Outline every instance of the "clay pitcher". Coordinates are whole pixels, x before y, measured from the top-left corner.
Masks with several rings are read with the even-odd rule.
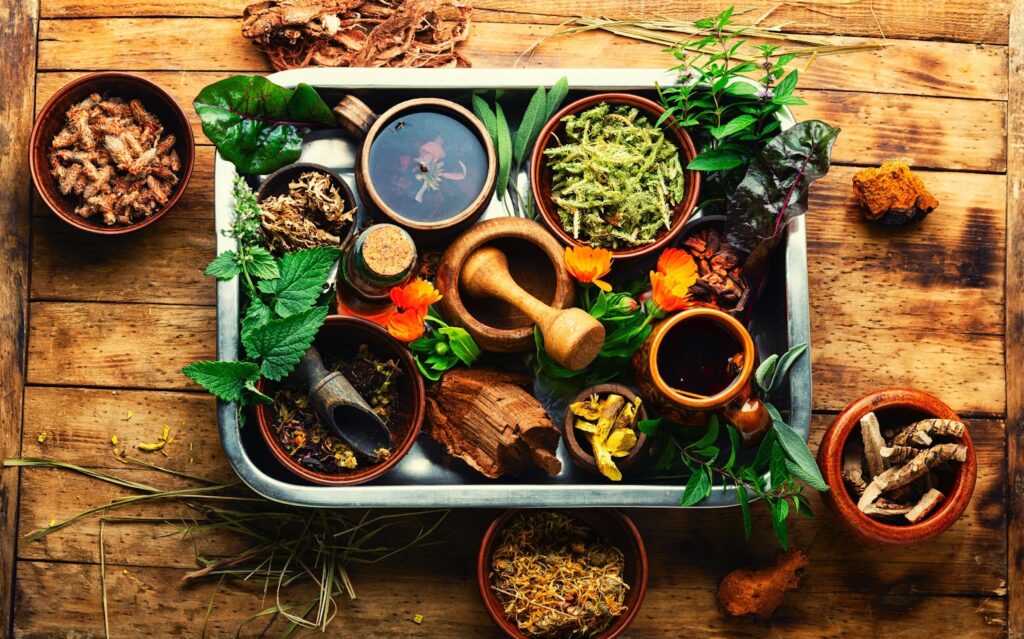
[[[752,338],[743,325],[733,317],[717,309],[695,308],[682,311],[665,319],[656,325],[647,339],[634,356],[634,366],[637,384],[644,402],[668,420],[684,424],[705,425],[710,416],[716,413],[736,427],[745,442],[753,442],[759,439],[771,425],[770,417],[764,405],[755,393],[753,376],[757,363],[757,352]],[[693,388],[675,388],[669,381],[669,365],[678,360],[687,349],[678,347],[687,340],[702,340],[705,346],[710,343],[721,344],[721,352],[716,355],[721,362],[731,358],[727,381],[720,390],[708,393],[695,392]],[[711,330],[719,332],[716,340],[708,340]]]

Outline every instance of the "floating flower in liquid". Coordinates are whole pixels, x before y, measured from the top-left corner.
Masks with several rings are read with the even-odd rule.
[[[444,159],[446,155],[443,144],[443,138],[439,136],[433,140],[422,145],[419,156],[415,159],[417,172],[416,180],[423,182],[414,199],[422,204],[424,193],[429,190],[439,191],[440,184],[443,179],[456,180],[464,180],[468,172],[466,165],[461,160],[457,161],[461,168],[461,172],[444,172]]]

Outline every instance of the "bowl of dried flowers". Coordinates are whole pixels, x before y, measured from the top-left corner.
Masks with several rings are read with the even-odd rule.
[[[79,229],[98,234],[122,234],[148,226],[167,212],[181,198],[192,172],[195,150],[193,134],[185,114],[170,95],[157,85],[143,78],[125,73],[105,72],[80,77],[66,85],[47,101],[36,120],[30,140],[30,168],[33,181],[44,202],[62,219]]]
[[[629,518],[615,510],[575,509],[571,510],[509,510],[495,520],[485,534],[478,557],[478,585],[487,611],[501,630],[511,639],[612,639],[625,631],[638,613],[647,589],[648,561],[645,547],[638,530]]]
[[[393,449],[381,452],[375,459],[364,459],[322,426],[309,400],[307,386],[293,375],[279,382],[260,381],[259,387],[273,402],[256,406],[256,414],[261,434],[273,456],[293,474],[315,484],[336,486],[361,484],[381,476],[398,463],[410,449],[420,432],[425,410],[424,386],[411,355],[404,345],[379,326],[360,318],[329,315],[314,342],[328,370],[341,372],[354,388],[381,418],[394,443]]]
[[[697,153],[690,136],[669,117],[661,121],[666,109],[650,100],[630,94],[608,93],[590,96],[570,104],[554,115],[540,132],[531,157],[531,187],[542,220],[563,243],[610,249],[616,259],[640,257],[656,252],[667,245],[680,233],[696,207],[700,186],[700,173],[685,168]]]
[[[342,246],[354,232],[356,212],[355,198],[349,186],[339,174],[329,168],[313,163],[296,163],[284,167],[271,174],[262,184],[257,193],[260,210],[261,231],[271,252],[277,254],[322,246]]]
[[[945,531],[964,513],[974,490],[977,472],[974,448],[966,426],[948,406],[933,396],[912,389],[887,389],[865,395],[844,409],[826,431],[818,451],[818,463],[830,490],[822,494],[844,528],[865,542],[880,545],[903,545],[925,541]]]

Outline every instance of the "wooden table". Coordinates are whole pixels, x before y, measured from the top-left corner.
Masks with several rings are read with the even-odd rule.
[[[873,550],[844,535],[816,499],[818,519],[795,522],[792,538],[812,559],[799,590],[789,595],[770,626],[724,618],[714,607],[715,583],[727,570],[769,558],[775,546],[761,519],[753,542],[744,545],[736,511],[637,511],[636,518],[653,558],[650,594],[628,637],[735,636],[927,636],[948,629],[963,637],[1024,636],[1024,298],[1024,225],[1021,208],[1024,167],[1024,3],[1002,0],[874,0],[836,5],[749,0],[752,18],[776,6],[766,23],[785,23],[795,33],[842,34],[843,43],[884,37],[891,46],[881,52],[819,58],[800,77],[808,104],[796,113],[842,126],[831,173],[813,188],[809,227],[814,380],[812,449],[836,411],[864,392],[891,385],[914,386],[942,397],[968,420],[980,457],[977,491],[965,516],[938,540],[913,548]],[[130,444],[154,439],[166,422],[179,443],[167,464],[225,480],[233,476],[220,451],[212,400],[179,374],[182,364],[214,356],[214,286],[201,271],[214,254],[212,152],[193,120],[200,146],[193,180],[179,206],[152,228],[117,240],[85,236],[56,219],[30,191],[26,144],[35,112],[55,90],[78,75],[95,70],[131,70],[157,81],[187,106],[202,86],[234,72],[267,72],[264,57],[241,38],[238,18],[245,0],[2,0],[0,109],[0,456],[44,456],[112,470],[140,481],[157,481],[153,473],[114,462],[108,442],[113,434]],[[92,519],[32,544],[23,533],[113,497],[107,487],[60,472],[3,470],[0,479],[0,637],[102,637],[97,520]],[[346,601],[331,636],[496,638],[473,584],[477,543],[493,511],[453,513],[441,532],[447,543],[383,566],[353,570],[358,600]],[[111,636],[198,636],[215,583],[183,588],[178,579],[194,562],[193,548],[162,525],[107,526],[105,555]],[[707,0],[477,0],[472,36],[462,49],[477,66],[508,67],[522,50],[571,15],[703,17],[728,5]],[[924,223],[901,231],[865,225],[853,202],[849,180],[857,167],[907,157],[942,204]],[[528,64],[541,66],[667,66],[659,47],[592,33],[549,41]],[[219,592],[207,636],[232,636],[240,620],[262,608],[258,586],[232,586]],[[200,543],[206,553],[228,550],[233,540],[217,537]],[[153,507],[132,513],[174,517],[176,509]]]

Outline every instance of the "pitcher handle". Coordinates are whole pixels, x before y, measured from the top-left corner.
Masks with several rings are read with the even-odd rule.
[[[364,139],[379,116],[363,101],[351,95],[345,95],[332,110],[339,125],[359,140]]]

